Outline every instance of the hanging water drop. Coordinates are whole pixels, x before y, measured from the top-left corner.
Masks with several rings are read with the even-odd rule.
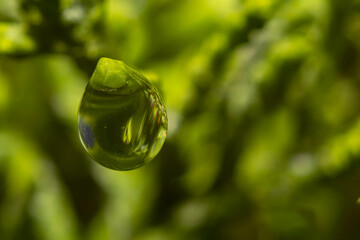
[[[153,159],[157,155],[164,143],[167,131],[167,114],[161,98],[156,88],[140,73],[124,64],[123,62],[106,58],[101,58],[98,63],[94,72],[87,86],[81,102],[78,114],[78,129],[81,142],[88,153],[95,161],[104,166],[116,170],[131,170],[142,166]]]

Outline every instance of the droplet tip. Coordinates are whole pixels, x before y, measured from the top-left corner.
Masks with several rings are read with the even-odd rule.
[[[123,86],[127,83],[126,79],[129,78],[128,67],[123,61],[111,59],[106,57],[99,58],[99,60],[95,70],[90,80],[90,84],[97,89],[102,87],[113,88],[118,88]]]

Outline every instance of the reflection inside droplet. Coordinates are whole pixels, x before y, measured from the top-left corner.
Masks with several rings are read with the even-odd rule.
[[[100,164],[106,167],[117,170],[129,170],[137,168],[148,162],[157,155],[165,141],[167,128],[167,119],[166,112],[161,99],[155,87],[138,72],[130,68],[120,61],[102,58],[99,62],[89,83],[86,88],[80,107],[78,115],[78,126],[80,138],[83,145],[91,157]]]

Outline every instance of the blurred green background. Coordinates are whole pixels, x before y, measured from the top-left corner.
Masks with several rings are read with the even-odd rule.
[[[130,240],[257,239],[261,240],[292,239],[360,239],[360,188],[360,0],[61,0],[0,0],[0,239],[81,240]],[[117,172],[101,167],[89,158],[79,142],[76,123],[77,110],[86,84],[99,58],[103,56],[121,60],[141,71],[159,87],[167,107],[169,120],[168,137],[160,153],[151,163],[140,169],[128,172]]]

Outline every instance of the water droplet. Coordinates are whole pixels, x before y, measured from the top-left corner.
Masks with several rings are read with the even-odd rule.
[[[142,166],[153,159],[157,155],[165,141],[167,130],[167,114],[161,98],[156,88],[140,73],[124,64],[123,62],[106,58],[101,58],[87,86],[80,105],[78,116],[78,128],[81,141],[88,154],[97,162],[106,167],[117,170],[131,170]]]

